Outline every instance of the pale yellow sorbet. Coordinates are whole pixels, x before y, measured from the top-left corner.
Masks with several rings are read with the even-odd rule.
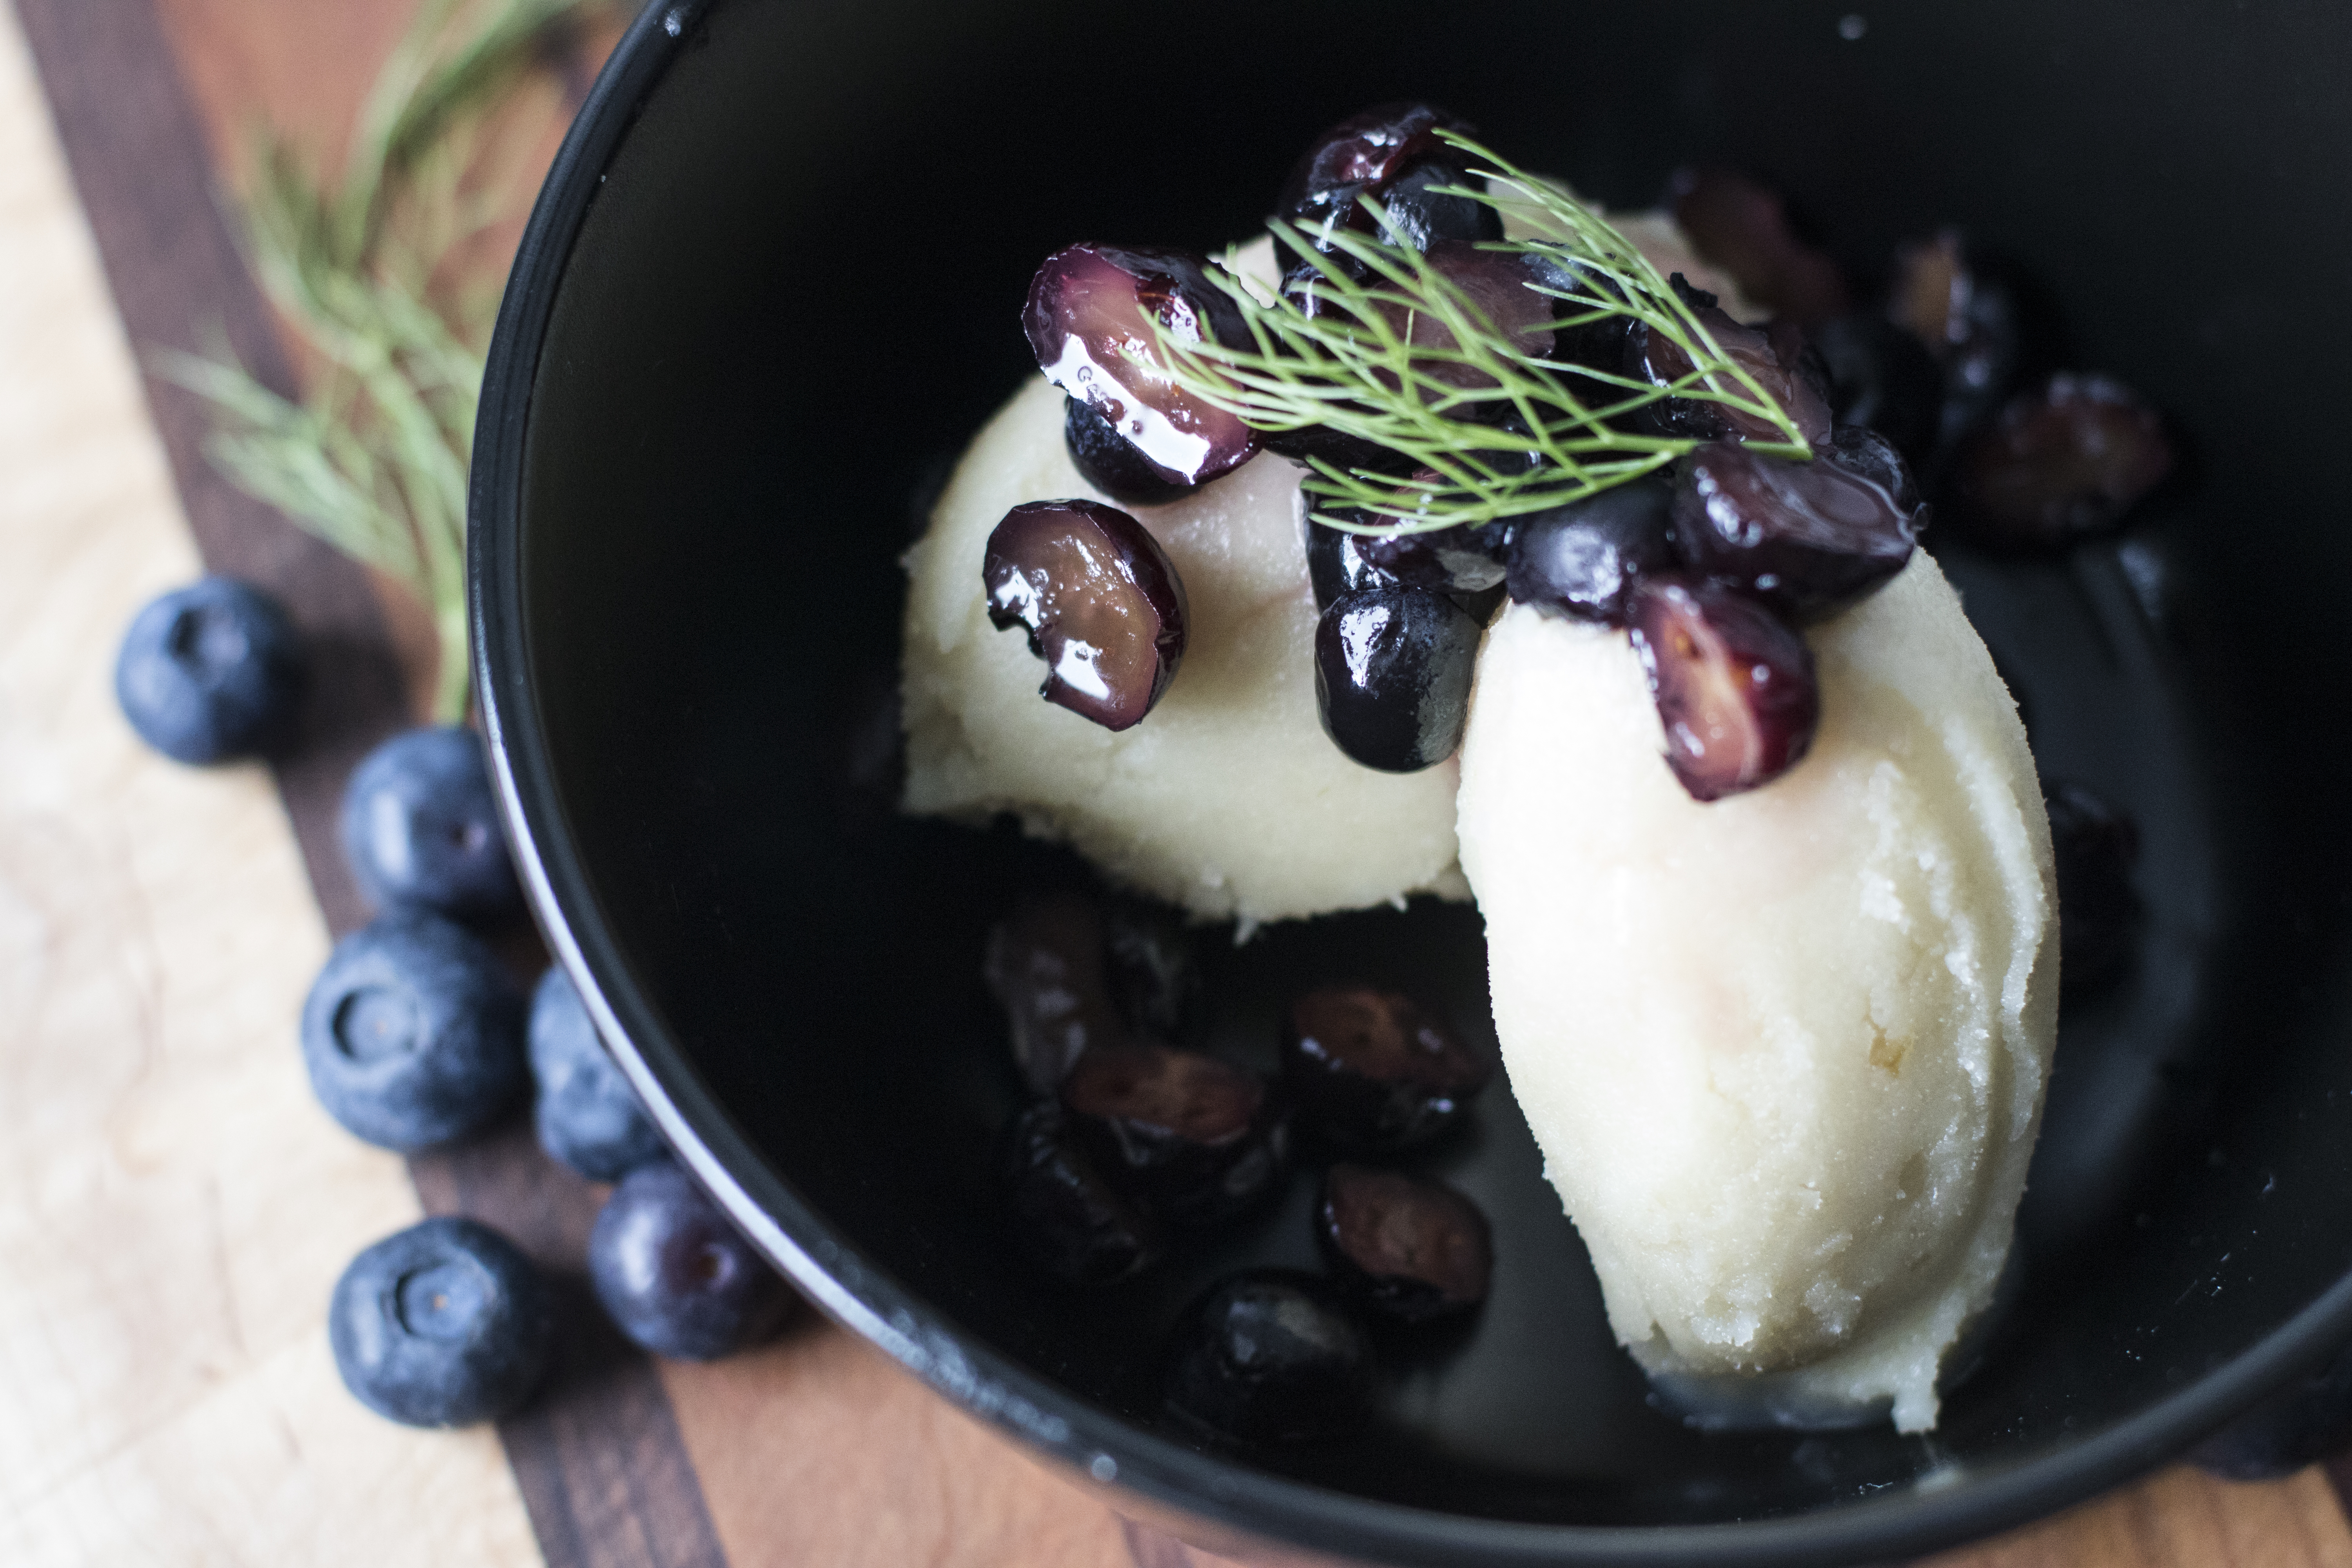
[[[1512,1088],[1596,1266],[1616,1333],[1648,1371],[1705,1404],[1710,1379],[1732,1400],[1753,1400],[1760,1373],[1781,1415],[1801,1423],[1888,1405],[1904,1431],[1933,1426],[1938,1362],[1992,1295],[2009,1249],[2053,1045],[2057,966],[2048,825],[2016,709],[1934,561],[1921,554],[1884,591],[1808,635],[1821,671],[1822,722],[1810,756],[1777,783],[1713,805],[1692,801],[1664,763],[1661,724],[1626,635],[1512,606],[1490,631],[1478,668],[1458,800],[1462,860],[1486,920],[1494,1012]]]

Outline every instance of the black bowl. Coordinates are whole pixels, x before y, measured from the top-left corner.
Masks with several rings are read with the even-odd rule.
[[[1049,1454],[1216,1529],[1400,1563],[1840,1563],[1928,1551],[2075,1500],[2173,1455],[2352,1334],[2352,1105],[2339,584],[2352,579],[2352,537],[2330,425],[2352,325],[2322,291],[2352,270],[2352,212],[2331,195],[2352,149],[2351,12],[2315,5],[2228,15],[2174,1],[1873,8],[1860,37],[1833,5],[1113,5],[692,1],[645,14],[567,141],[525,239],[493,347],[476,458],[472,563],[480,683],[526,879],[552,940],[670,1137],[746,1228],[826,1309],[954,1398]],[[926,484],[1030,367],[1015,316],[1034,261],[1081,237],[1209,247],[1253,230],[1303,141],[1361,103],[1410,93],[1471,113],[1497,145],[1616,205],[1649,200],[1680,161],[1729,158],[1778,171],[1858,264],[1946,221],[2024,262],[2064,306],[2075,358],[2146,388],[2192,434],[2202,476],[2128,537],[2036,564],[1944,557],[2029,709],[2044,768],[2105,791],[2140,818],[2147,924],[2131,977],[2071,1011],[2025,1229],[2022,1297],[1932,1435],[1701,1435],[1661,1415],[1609,1335],[1589,1268],[1505,1093],[1437,1161],[1493,1214],[1501,1264],[1477,1326],[1396,1382],[1372,1430],[1336,1447],[1214,1452],[1160,1407],[1155,1348],[1187,1294],[1239,1260],[1311,1265],[1305,1175],[1276,1213],[1160,1275],[1093,1296],[1058,1289],[1014,1260],[982,1173],[1020,1091],[977,974],[982,929],[1012,889],[1069,867],[1017,838],[892,818],[844,781],[845,737],[895,667],[902,551]],[[1213,1034],[1263,1055],[1279,989],[1339,953],[1389,953],[1484,1017],[1475,917],[1420,909],[1281,930],[1219,961]]]

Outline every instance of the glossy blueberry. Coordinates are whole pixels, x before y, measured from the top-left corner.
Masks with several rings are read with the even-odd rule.
[[[1034,653],[1047,668],[1040,696],[1111,731],[1126,730],[1145,718],[1175,677],[1186,646],[1189,615],[1183,584],[1162,545],[1138,520],[1116,508],[1084,499],[1023,503],[1010,510],[989,537],[983,557],[983,584],[991,623],[1000,630],[1021,626]]]
[[[1110,1182],[1173,1225],[1196,1227],[1216,1223],[1255,1206],[1277,1191],[1287,1152],[1287,1130],[1283,1107],[1261,1076],[1213,1057],[1154,1045],[1131,1044],[1090,1048],[1063,1079],[1059,1094],[1073,1131]]]
[[[115,669],[115,692],[124,716],[143,742],[179,762],[202,764],[267,753],[289,739],[303,682],[302,647],[285,613],[274,601],[243,583],[221,576],[210,576],[150,601],[134,616],[123,637]]]
[[[2046,791],[2059,907],[2062,992],[2070,998],[2112,984],[2130,967],[2143,909],[2133,876],[2139,846],[2135,823],[2090,789],[2053,779]]]
[[[340,831],[346,855],[362,890],[380,909],[421,907],[467,921],[485,921],[511,913],[520,907],[520,894],[492,788],[481,737],[460,726],[413,729],[384,741],[362,761],[346,787],[340,809]]]
[[[552,1356],[555,1320],[552,1297],[534,1265],[507,1238],[474,1220],[446,1216],[427,1219],[367,1247],[349,1264],[333,1289],[327,1320],[331,1346],[341,1378],[353,1394],[379,1415],[411,1426],[453,1427],[506,1416],[520,1407],[541,1382]]]
[[[1669,515],[1672,487],[1663,479],[1646,479],[1609,489],[1587,499],[1519,520],[1507,559],[1507,583],[1512,598],[1550,615],[1622,626],[1635,584],[1645,576],[1670,570],[1675,565]]]
[[[1820,718],[1820,695],[1813,657],[1802,636],[1764,605],[1719,583],[1671,574],[1645,581],[1636,592],[1629,630],[1647,677],[1665,736],[1668,764],[1691,797],[1706,803],[1759,787],[1794,767],[1809,751]]]
[[[1482,624],[1444,595],[1402,586],[1374,586],[1348,593],[1334,600],[1320,617],[1316,637],[1316,676],[1319,714],[1327,733],[1354,762],[1388,772],[1412,772],[1442,762],[1458,748],[1466,721],[1469,696]]]
[[[1198,486],[1167,479],[1099,412],[1075,396],[1066,398],[1065,443],[1073,463],[1088,484],[1123,504],[1160,505],[1192,493]]]
[[[1107,975],[1104,920],[1098,903],[1087,893],[1066,890],[1026,896],[990,929],[982,962],[982,980],[1005,1013],[1013,1055],[1032,1091],[1050,1095],[1088,1047],[1118,1044],[1126,1037]]]
[[[1826,401],[1798,363],[1783,360],[1790,341],[1785,337],[1778,346],[1766,330],[1739,324],[1715,304],[1713,296],[1689,287],[1678,272],[1670,280],[1720,350],[1753,379],[1764,396],[1780,405],[1809,443],[1826,443],[1832,425]],[[1686,438],[1778,442],[1787,435],[1768,419],[1714,401],[1670,396],[1642,409],[1642,421],[1659,435]],[[1639,382],[1660,387],[1678,384],[1695,373],[1695,361],[1673,340],[1640,323],[1625,337],[1623,374]],[[1717,390],[1751,399],[1756,395],[1734,382]]]
[[[2352,1348],[2347,1348],[2317,1374],[2302,1380],[2252,1409],[2191,1452],[2190,1460],[2212,1475],[2232,1481],[2255,1481],[2285,1478],[2313,1464],[2352,1450]]]
[[[1363,558],[1363,535],[1304,520],[1305,551],[1310,583],[1319,612],[1328,609],[1332,601],[1347,592],[1388,584],[1389,579]]]
[[[1507,522],[1474,527],[1461,525],[1420,532],[1360,536],[1355,547],[1363,562],[1394,583],[1454,595],[1481,595],[1503,583],[1513,530]]]
[[[632,1341],[648,1351],[675,1360],[712,1361],[762,1342],[779,1330],[796,1300],[785,1283],[677,1163],[664,1159],[638,1166],[621,1180],[599,1214],[589,1239],[588,1266],[593,1290],[612,1319]]]
[[[1929,352],[1914,335],[1877,314],[1852,313],[1829,321],[1811,332],[1811,345],[1827,373],[1829,406],[1837,426],[1862,426],[1881,434],[1915,468],[1927,463],[1936,448],[1944,395],[1942,374]]]
[[[301,1017],[300,1047],[314,1092],[323,1108],[348,1131],[368,1142],[406,1152],[446,1142],[488,1124],[518,1100],[530,1079],[523,1048],[524,1001],[492,952],[478,938],[446,920],[421,911],[394,911],[341,941],[310,990]]]
[[[1493,1266],[1491,1229],[1486,1215],[1468,1197],[1444,1184],[1397,1172],[1339,1162],[1327,1172],[1317,1215],[1318,1240],[1340,1288],[1380,1311],[1413,1323],[1466,1311],[1486,1299]]]
[[[1307,230],[1312,239],[1326,244],[1334,230],[1378,237],[1381,230],[1362,206],[1363,196],[1382,203],[1410,240],[1447,237],[1473,240],[1500,237],[1489,227],[1493,211],[1465,198],[1433,197],[1430,185],[1473,184],[1457,153],[1436,134],[1442,129],[1469,133],[1473,127],[1432,103],[1405,101],[1377,104],[1328,129],[1299,158],[1277,198],[1276,216]]]
[[[1673,505],[1675,549],[1688,565],[1801,623],[1826,617],[1875,590],[1906,564],[1916,544],[1917,501],[1906,476],[1887,473],[1879,459],[1900,461],[1879,438],[1859,429],[1850,432],[1861,458],[1853,467],[1837,460],[1835,448],[1825,447],[1813,461],[1795,462],[1767,457],[1732,441],[1711,442],[1688,454],[1680,466]],[[1898,503],[1898,493],[1912,499],[1908,509]]]
[[[1233,1277],[1214,1286],[1185,1310],[1173,1335],[1165,1384],[1168,1402],[1178,1413],[1223,1436],[1256,1442],[1294,1444],[1343,1436],[1366,1417],[1373,1369],[1370,1337],[1325,1281],[1306,1273],[1265,1268]]]
[[[1156,1260],[1165,1247],[1160,1229],[1149,1214],[1111,1185],[1069,1131],[1064,1110],[1047,1100],[1030,1106],[1013,1123],[1004,1161],[1004,1184],[1013,1227],[1019,1245],[1040,1266],[1073,1283],[1102,1286],[1130,1277]]]
[[[593,1181],[613,1182],[637,1165],[666,1153],[666,1146],[633,1087],[604,1046],[569,975],[558,965],[544,972],[533,993],[528,1028],[528,1058],[535,1084],[534,1123],[541,1146],[553,1158]]]
[[[1455,1124],[1494,1075],[1496,1064],[1404,994],[1366,985],[1328,985],[1308,991],[1294,1001],[1286,1016],[1280,1054],[1285,1084],[1304,1121],[1343,1148],[1389,1153],[1428,1140]]]

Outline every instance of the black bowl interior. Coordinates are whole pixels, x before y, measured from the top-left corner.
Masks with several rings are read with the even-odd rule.
[[[550,919],[706,1168],[832,1302],[953,1394],[1078,1462],[1266,1532],[1395,1559],[1496,1562],[1702,1554],[1814,1563],[1934,1544],[2084,1493],[2189,1440],[2352,1325],[2352,1119],[2339,627],[2352,537],[2326,419],[2352,329],[2314,284],[2352,270],[2352,210],[2328,197],[2352,146],[2352,105],[2333,76],[2352,47],[2352,13],[2315,5],[2228,14],[2178,3],[1874,6],[1857,38],[1839,5],[1496,4],[1250,6],[736,0],[647,15],[573,136],[517,270],[487,395],[475,524],[486,693]],[[1497,1289],[1475,1328],[1400,1364],[1378,1428],[1338,1447],[1213,1453],[1160,1411],[1155,1347],[1187,1297],[1237,1261],[1311,1263],[1305,1173],[1277,1211],[1139,1282],[1093,1295],[1059,1288],[1013,1258],[984,1173],[1019,1091],[976,966],[986,923],[1019,889],[1079,868],[1016,836],[891,818],[845,780],[844,754],[895,669],[902,551],[930,489],[971,430],[1033,371],[1014,318],[1036,259],[1081,237],[1213,247],[1254,230],[1294,153],[1320,126],[1368,101],[1412,94],[1459,108],[1499,147],[1614,205],[1651,201],[1681,162],[1729,159],[1775,172],[1864,276],[1902,238],[1954,222],[2041,279],[2067,324],[2059,355],[2142,386],[2189,433],[2197,471],[2125,539],[2032,565],[1944,556],[2027,708],[2044,773],[2090,784],[2137,816],[2147,920],[2131,977],[2071,1010],[2025,1225],[2025,1294],[1933,1434],[1704,1436],[1661,1415],[1610,1337],[1591,1271],[1505,1092],[1433,1162],[1487,1206],[1499,1234]],[[1423,907],[1285,928],[1213,953],[1213,1046],[1266,1060],[1279,996],[1306,973],[1391,963],[1483,1023],[1483,959],[1474,914]]]

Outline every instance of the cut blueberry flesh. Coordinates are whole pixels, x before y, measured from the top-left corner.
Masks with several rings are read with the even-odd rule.
[[[1349,592],[1333,600],[1318,623],[1315,654],[1318,710],[1326,732],[1354,762],[1383,772],[1414,772],[1444,761],[1458,748],[1467,719],[1468,702],[1482,625],[1443,594],[1402,586],[1374,586]]]
[[[209,575],[184,588],[164,594],[142,607],[126,630],[113,675],[118,705],[136,733],[152,748],[184,763],[205,764],[272,752],[290,738],[305,676],[302,647],[286,614],[274,600],[241,582]]]
[[[1696,305],[1694,312],[1719,350],[1750,376],[1763,395],[1786,412],[1808,444],[1827,442],[1832,427],[1828,405],[1817,389],[1791,364],[1784,364],[1766,331],[1739,324],[1715,304]],[[1643,409],[1647,423],[1661,435],[1687,438],[1774,442],[1787,440],[1786,433],[1766,418],[1717,402],[1670,396]],[[1628,376],[1654,386],[1672,386],[1693,374],[1696,365],[1688,353],[1671,339],[1638,322],[1626,336],[1624,372]],[[1733,377],[1724,374],[1715,390],[1753,401],[1757,394]]]
[[[1326,1282],[1306,1273],[1267,1268],[1229,1278],[1214,1286],[1185,1310],[1172,1338],[1165,1386],[1172,1408],[1218,1433],[1254,1443],[1313,1442],[1346,1435],[1365,1419],[1374,1364],[1370,1337]]]
[[[990,535],[983,560],[983,580],[991,622],[1001,630],[1019,624],[1048,671],[1040,695],[1109,730],[1122,731],[1143,720],[1173,679],[1184,650],[1188,617],[1184,591],[1172,563],[1152,534],[1129,514],[1089,500],[1028,502],[1012,509]]]
[[[468,921],[485,921],[519,910],[522,898],[508,848],[481,738],[470,730],[451,726],[411,730],[394,736],[370,752],[352,773],[341,802],[339,825],[343,848],[362,890],[380,908],[422,907]]]
[[[1824,618],[1869,594],[1902,569],[1916,546],[1915,522],[1885,487],[1827,458],[1797,463],[1763,456],[1734,442],[1718,441],[1695,449],[1681,463],[1673,505],[1675,549],[1692,569],[1728,584],[1798,622]]]
[[[1178,911],[1137,897],[1122,896],[1110,900],[1104,915],[1104,943],[1113,994],[1122,1021],[1132,1035],[1172,1042],[1182,1037],[1201,992],[1201,976],[1191,934]]]
[[[2122,384],[2105,377],[2059,374],[2039,391],[2013,400],[1959,455],[1953,474],[1958,515],[1973,539],[1996,548],[2015,551],[2063,548],[2082,537],[2112,527],[2162,481],[2173,468],[2173,452],[2160,416]]]
[[[1212,1057],[1154,1045],[1130,1044],[1089,1049],[1065,1078],[1059,1093],[1074,1131],[1108,1178],[1170,1223],[1189,1227],[1213,1224],[1252,1207],[1274,1194],[1282,1173],[1287,1140],[1282,1110],[1264,1078]]]
[[[1811,327],[1830,320],[1846,310],[1848,293],[1842,272],[1829,256],[1801,237],[1783,194],[1764,182],[1728,169],[1712,168],[1678,171],[1672,184],[1674,221],[1702,258],[1728,272],[1745,297],[1778,315]]]
[[[588,1244],[588,1268],[594,1292],[614,1323],[636,1344],[661,1356],[686,1361],[713,1361],[764,1342],[779,1330],[795,1300],[788,1286],[677,1163],[666,1160],[637,1166],[616,1185],[595,1221]]]
[[[1328,241],[1331,230],[1345,229],[1377,237],[1379,231],[1359,198],[1388,201],[1391,189],[1425,162],[1447,166],[1449,176],[1429,184],[1468,183],[1453,177],[1452,171],[1459,168],[1458,156],[1436,133],[1441,128],[1466,133],[1473,128],[1438,107],[1423,102],[1391,102],[1373,106],[1328,129],[1304,153],[1286,180],[1276,202],[1276,216],[1306,227],[1317,240]]]
[[[1828,402],[1836,426],[1866,426],[1883,436],[1914,467],[1927,462],[1936,448],[1944,395],[1942,374],[1927,348],[1912,334],[1879,316],[1857,313],[1841,316],[1820,326],[1811,333],[1811,344],[1826,370],[1829,384]]]
[[[1192,492],[1197,486],[1167,479],[1099,413],[1075,396],[1066,398],[1065,444],[1080,476],[1090,485],[1119,501],[1136,505],[1165,504]]]
[[[1507,581],[1511,598],[1549,615],[1623,625],[1634,585],[1644,577],[1670,570],[1675,565],[1670,522],[1672,487],[1663,479],[1643,479],[1607,489],[1589,498],[1518,520],[1507,561]]]
[[[2094,793],[2078,785],[2053,781],[2046,792],[2059,906],[2062,990],[2068,995],[2081,995],[2114,984],[2131,965],[2142,908],[2133,874],[2137,854],[2137,837],[2134,823]]]
[[[1404,994],[1362,985],[1318,987],[1296,999],[1288,1013],[1281,1048],[1285,1084],[1300,1116],[1331,1142],[1354,1150],[1384,1153],[1424,1142],[1455,1123],[1495,1074],[1492,1056],[1477,1051]]]
[[[327,1326],[337,1369],[347,1389],[376,1413],[411,1426],[453,1427],[505,1416],[519,1408],[541,1382],[551,1359],[555,1322],[552,1298],[536,1268],[512,1243],[487,1226],[466,1218],[436,1216],[394,1234],[361,1252],[341,1273],[331,1299]]]
[[[527,1036],[529,1062],[535,1087],[533,1121],[541,1147],[551,1157],[592,1181],[610,1182],[667,1152],[665,1142],[626,1077],[604,1047],[575,986],[562,967],[551,967],[543,973],[532,994]]]
[[[1810,748],[1821,712],[1814,661],[1802,636],[1768,608],[1725,585],[1686,575],[1650,580],[1637,591],[1630,629],[1664,730],[1667,763],[1690,796],[1704,803],[1769,784],[1801,761]]]
[[[1210,278],[1212,264],[1197,255],[1171,250],[1079,244],[1050,256],[1034,277],[1023,319],[1027,338],[1047,378],[1096,410],[1168,482],[1194,486],[1222,476],[1255,456],[1258,440],[1244,421],[1185,392],[1168,376],[1149,321],[1154,321],[1177,342],[1251,342],[1231,299]]]
[[[1328,1170],[1317,1215],[1318,1240],[1341,1288],[1386,1313],[1414,1323],[1463,1311],[1486,1300],[1493,1264],[1491,1228],[1477,1205],[1449,1185],[1396,1172],[1341,1163]]]
[[[1087,1047],[1117,1044],[1125,1037],[1106,973],[1104,921],[1098,904],[1087,893],[1066,891],[1027,897],[990,930],[982,969],[983,980],[1005,1013],[1013,1057],[1030,1088],[1039,1094],[1051,1094]]]
[[[350,1132],[371,1143],[405,1152],[437,1145],[487,1126],[520,1098],[529,1079],[523,1047],[523,1000],[489,949],[461,927],[423,911],[394,911],[340,941],[310,990],[300,1020],[301,1050],[313,1090],[323,1108]]]
[[[2253,1408],[2190,1452],[2189,1460],[2210,1474],[2232,1481],[2255,1481],[2283,1479],[2352,1448],[2352,1348],[2347,1348],[2318,1373],[2303,1379]]]
[[[1085,1285],[1107,1285],[1130,1277],[1155,1262],[1164,1247],[1160,1228],[1148,1214],[1114,1188],[1069,1131],[1061,1107],[1050,1100],[1034,1103],[1017,1117],[1010,1132],[1004,1167],[1006,1198],[1016,1241],[1033,1260],[1062,1279]]]

